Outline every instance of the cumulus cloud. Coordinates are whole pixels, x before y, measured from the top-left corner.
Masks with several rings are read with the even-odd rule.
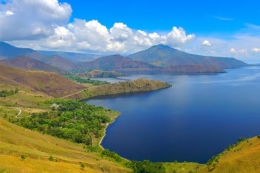
[[[74,22],[68,24],[63,26],[55,26],[53,33],[46,38],[39,40],[30,40],[30,44],[34,45],[38,49],[42,48],[48,50],[60,50],[84,52],[112,53],[132,53],[137,51],[142,50],[156,44],[166,44],[177,48],[182,46],[186,43],[191,40],[196,36],[192,35],[186,35],[184,29],[180,28],[173,27],[173,30],[166,34],[160,34],[155,32],[151,33],[146,32],[141,30],[134,30],[130,28],[124,23],[116,23],[109,29],[105,26],[100,23],[96,20],[87,21],[79,19],[75,19]],[[22,40],[19,42],[16,41],[14,42],[17,46],[21,44],[26,42]],[[25,45],[22,47],[26,47]]]
[[[3,3],[0,7],[0,39],[6,41],[28,39],[37,39],[51,35],[54,31],[55,27],[58,25],[62,25],[67,23],[71,15],[72,10],[69,4],[65,3],[60,3],[56,0],[11,0],[13,1],[8,1],[4,6]]]
[[[210,47],[211,45],[211,44],[208,40],[204,40],[201,45],[204,46]]]
[[[254,52],[260,52],[260,48],[257,48],[255,47],[251,50]]]
[[[233,48],[231,48],[230,51],[232,53],[236,53],[236,50]]]
[[[76,19],[72,22],[68,24],[72,11],[71,6],[66,3],[60,3],[56,0],[13,0],[1,5],[0,6],[0,40],[8,42],[18,46],[49,50],[60,50],[84,52],[115,53],[130,53],[144,49],[156,44],[166,44],[176,48],[180,48],[194,38],[194,34],[187,35],[184,29],[180,27],[173,27],[172,30],[167,33],[148,32],[140,30],[136,30],[129,28],[126,24],[118,22],[114,24],[110,29],[95,20],[88,21],[80,19]]]

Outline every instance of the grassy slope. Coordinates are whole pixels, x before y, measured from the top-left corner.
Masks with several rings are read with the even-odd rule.
[[[14,86],[21,86],[30,88],[35,91],[39,91],[46,94],[51,95],[49,96],[59,97],[71,94],[84,89],[85,87],[69,80],[65,78],[58,74],[49,72],[39,71],[33,71],[14,68],[8,67],[1,65],[0,66],[0,83],[8,84]],[[1,87],[0,90],[2,90]]]
[[[50,111],[50,107],[43,103],[43,102],[54,98],[39,92],[33,92],[27,87],[19,86],[19,93],[5,98],[0,97],[0,172],[65,172],[97,172],[101,170],[105,170],[105,172],[130,172],[130,170],[118,164],[112,159],[106,158],[102,158],[99,152],[95,153],[85,151],[82,145],[59,139],[20,127],[10,123],[5,120],[1,119],[5,116],[9,117],[12,116],[16,116],[19,111],[13,107],[22,108],[22,112],[20,118],[27,116],[34,112],[41,112]],[[1,90],[8,89],[6,90],[15,89],[16,86],[5,84],[0,84]],[[51,154],[59,162],[50,162],[48,159]],[[84,171],[80,169],[80,164],[81,162],[86,164]],[[28,157],[23,161],[19,158],[23,154]],[[115,120],[115,115],[111,113],[109,117]],[[99,139],[92,141],[97,145]]]
[[[217,163],[215,168],[213,169],[212,165],[209,169],[206,167],[203,169],[198,171],[198,173],[204,173],[208,172],[217,173],[248,173],[259,172],[260,168],[260,139],[256,137],[254,137],[242,142],[237,146],[233,148],[228,151],[226,150],[222,153],[220,154],[219,163]]]
[[[168,84],[160,81],[155,80],[143,79],[138,79],[132,81],[115,83],[111,84],[101,85],[103,86],[92,87],[78,94],[72,96],[69,98],[81,99],[88,98],[96,96],[109,95],[118,94],[129,93],[140,92],[156,90],[169,87],[172,86]]]
[[[0,160],[0,172],[20,172],[16,170],[20,170],[22,172],[90,172],[97,172],[103,170],[106,172],[128,172],[131,171],[118,164],[107,159],[103,159],[98,153],[93,153],[85,151],[82,145],[70,142],[65,140],[59,139],[20,127],[10,123],[0,118]],[[87,167],[83,170],[80,170],[80,163],[84,163]],[[54,163],[48,160],[51,154],[54,158]],[[26,159],[22,161],[20,157],[23,153],[26,157]]]

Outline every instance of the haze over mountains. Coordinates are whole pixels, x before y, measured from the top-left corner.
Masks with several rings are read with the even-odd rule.
[[[125,72],[136,72],[140,73],[145,72],[159,73],[163,72],[172,73],[217,73],[226,72],[222,69],[231,68],[237,68],[247,66],[247,64],[234,58],[212,57],[189,54],[178,50],[165,45],[155,45],[148,49],[130,55],[126,57],[119,55],[113,55],[100,57],[97,55],[81,54],[65,52],[45,51],[37,51],[27,48],[18,48],[4,42],[0,42],[0,58],[5,61],[0,61],[0,63],[10,66],[15,67],[34,70],[41,70],[61,73],[65,71],[72,72],[83,72],[93,70],[97,70]],[[82,62],[82,60],[93,60],[89,61]],[[67,56],[66,58],[62,56],[61,55]],[[58,55],[52,53],[58,53]]]

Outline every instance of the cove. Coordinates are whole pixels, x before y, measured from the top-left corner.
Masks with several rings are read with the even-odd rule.
[[[138,78],[147,78],[160,80],[172,84],[171,88],[150,92],[126,95],[121,95],[109,97],[100,97],[85,101],[90,104],[99,105],[121,112],[121,115],[107,128],[106,135],[102,143],[102,147],[116,152],[123,157],[133,160],[170,161],[174,160],[204,163],[214,155],[218,154],[230,145],[234,143],[241,137],[252,137],[260,134],[260,67],[248,67],[244,68],[227,70],[227,73],[215,75],[135,75],[119,78],[119,80],[130,80]]]

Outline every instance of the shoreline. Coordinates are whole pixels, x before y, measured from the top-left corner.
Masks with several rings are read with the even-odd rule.
[[[109,125],[113,123],[106,123],[106,124],[105,128],[104,133],[99,142],[99,146],[102,150],[106,150],[105,149],[101,144],[103,140],[106,135],[106,130]],[[113,120],[113,122],[114,122],[114,121]]]
[[[116,121],[117,117],[121,115],[120,113],[115,119],[113,119],[115,120],[110,123],[106,123],[106,124],[103,136],[101,138],[98,145],[99,145],[99,146],[102,150],[106,150],[101,144],[103,140],[106,135],[106,131],[109,125],[110,125]],[[119,156],[123,159],[127,161],[132,161],[123,157],[117,153],[118,155]]]

